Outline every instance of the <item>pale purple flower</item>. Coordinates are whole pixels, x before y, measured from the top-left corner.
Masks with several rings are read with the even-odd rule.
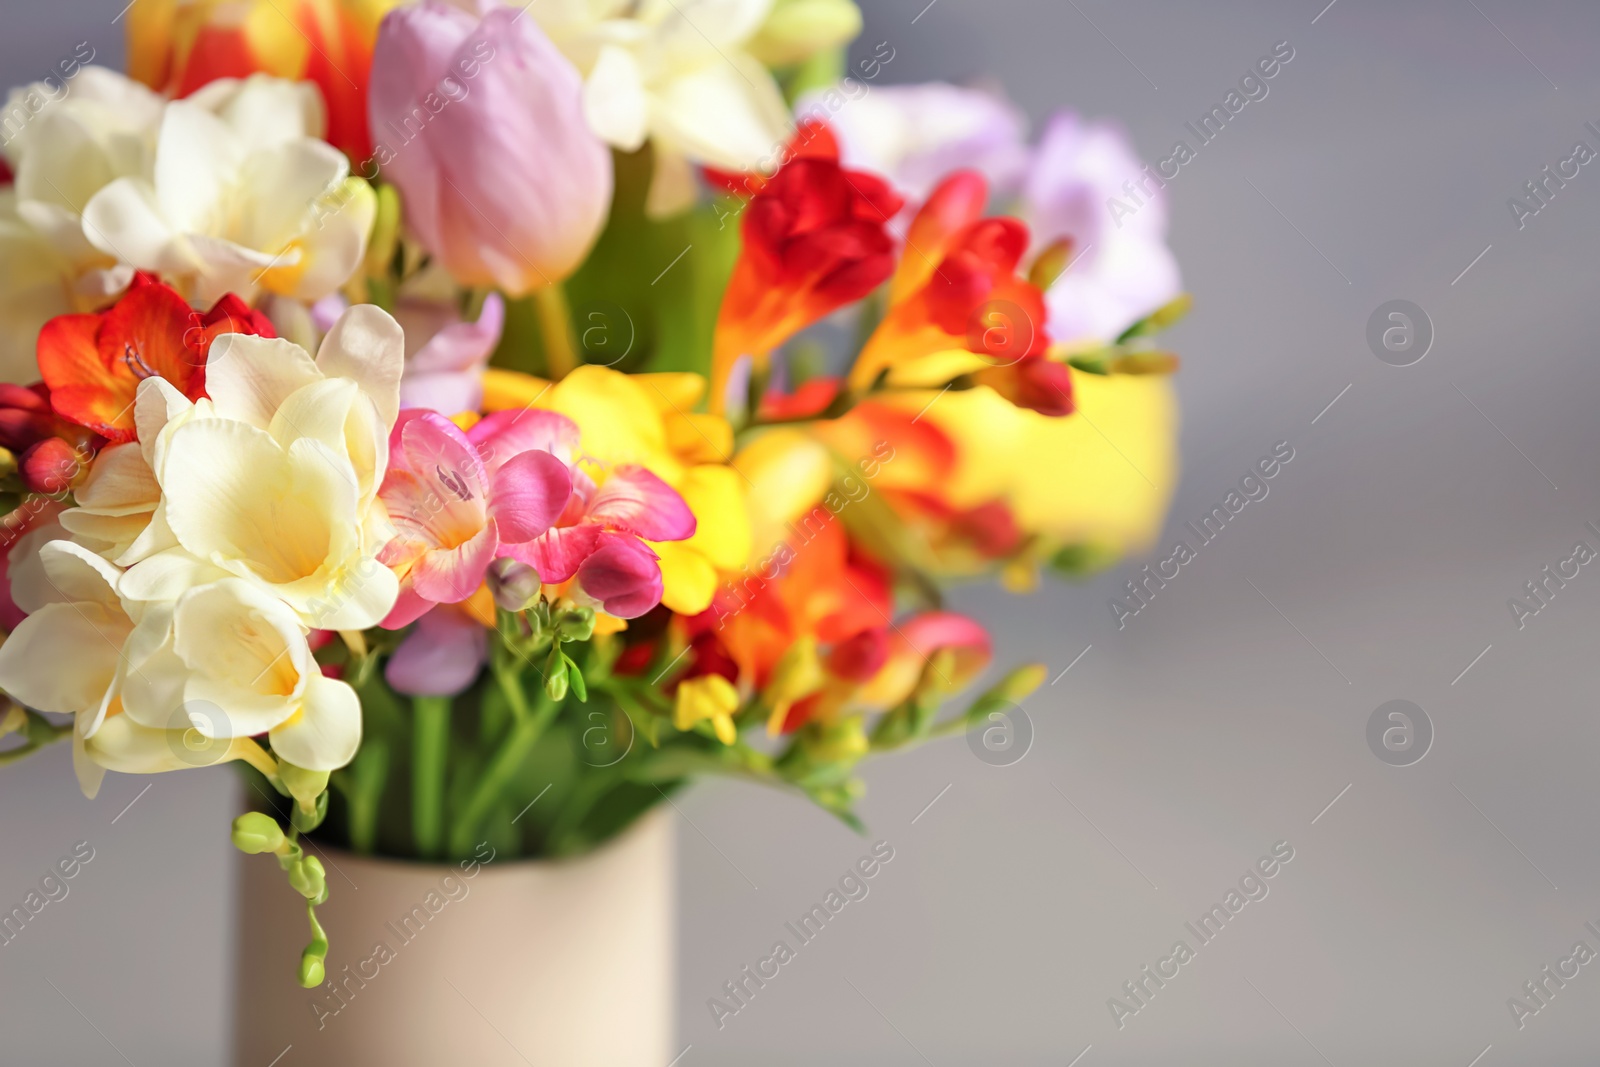
[[[1125,134],[1113,124],[1083,122],[1075,113],[1063,111],[1051,117],[1034,155],[1024,189],[1025,211],[1038,248],[1064,237],[1072,238],[1074,262],[1047,293],[1050,335],[1057,341],[1112,340],[1131,324],[1177,296],[1182,287],[1175,258],[1165,244],[1167,222],[1165,196],[1154,177],[1147,177]],[[1122,205],[1113,213],[1113,199]]]
[[[498,293],[489,293],[475,323],[456,319],[453,304],[415,299],[401,301],[395,316],[405,329],[408,353],[400,388],[401,408],[426,408],[449,414],[479,409],[483,396],[482,375],[499,341],[504,322],[504,302]]]
[[[819,117],[832,128],[840,144],[842,162],[847,168],[868,170],[884,177],[908,200],[908,210],[915,210],[944,176],[957,169],[976,169],[988,179],[994,199],[1002,202],[1016,192],[1028,166],[1027,118],[999,93],[935,82],[931,83],[867,88],[851,97],[844,88],[809,94],[796,107],[797,118]]]

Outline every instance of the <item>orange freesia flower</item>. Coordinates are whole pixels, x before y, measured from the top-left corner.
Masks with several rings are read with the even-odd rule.
[[[129,75],[155,89],[182,97],[219,78],[242,78],[257,72],[316,83],[328,108],[327,140],[359,161],[368,157],[372,150],[367,113],[367,86],[378,22],[399,0],[140,0],[127,11]]]
[[[687,621],[699,649],[713,638],[745,679],[764,687],[786,650],[807,636],[827,646],[883,625],[892,617],[893,605],[888,570],[850,545],[842,523],[824,511],[795,524],[790,537],[740,579],[720,589],[711,609]]]
[[[1071,377],[1065,366],[1047,358],[1046,308],[1041,290],[1017,273],[1030,244],[1027,227],[1015,218],[982,218],[988,190],[986,180],[976,172],[959,171],[944,180],[918,212],[909,229],[905,251],[890,287],[888,313],[865,345],[850,374],[850,387],[864,391],[886,370],[903,384],[938,386],[962,375],[992,388],[1017,405],[1055,416],[1071,412]]]
[[[37,344],[38,364],[56,414],[116,442],[135,440],[134,403],[139,383],[147,377],[161,376],[191,400],[204,396],[206,358],[212,339],[227,332],[276,337],[268,319],[229,293],[204,315],[192,309],[175,290],[142,273],[123,297],[105,312],[58,316],[44,325]]]
[[[888,279],[894,268],[894,242],[885,227],[903,203],[882,178],[842,168],[831,135],[812,135],[803,153],[795,154],[769,180],[750,179],[749,186],[758,187],[744,210],[741,233],[743,245],[719,312],[714,347],[710,402],[713,412],[722,411],[733,366],[742,355],[750,355],[763,369],[771,351],[798,331],[840,307],[863,298]]]

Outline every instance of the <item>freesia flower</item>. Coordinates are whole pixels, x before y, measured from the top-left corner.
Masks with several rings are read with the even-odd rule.
[[[475,322],[461,321],[448,302],[417,299],[402,302],[396,309],[396,317],[405,329],[407,352],[405,372],[401,382],[400,399],[403,408],[427,408],[449,414],[479,410],[483,399],[483,373],[499,341],[506,309],[499,293],[489,293]]]
[[[205,374],[209,398],[192,405],[161,377],[141,382],[136,409],[141,454],[162,492],[152,521],[174,545],[138,562],[123,579],[125,590],[142,600],[173,600],[189,586],[230,574],[257,583],[295,609],[305,626],[347,631],[375,625],[391,611],[399,588],[394,573],[374,559],[392,532],[374,502],[381,474],[387,465],[389,432],[397,415],[403,340],[395,320],[373,305],[359,305],[347,311],[321,343],[316,359],[285,340],[227,334],[211,346]]]
[[[162,377],[191,401],[203,397],[206,354],[214,338],[228,332],[274,337],[270,322],[229,293],[203,315],[193,310],[175,290],[142,273],[125,296],[105,312],[59,316],[45,324],[38,341],[39,369],[55,413],[116,443],[135,439],[134,404],[138,384],[149,377]]]
[[[731,716],[739,707],[739,693],[728,680],[717,674],[705,674],[686,679],[678,685],[674,700],[674,726],[680,730],[690,730],[697,722],[709,720],[712,724],[718,740],[727,746],[737,741],[737,729]]]
[[[133,275],[133,267],[96,247],[85,233],[81,215],[87,202],[106,185],[119,178],[144,174],[149,168],[162,111],[161,99],[135,82],[103,67],[83,67],[71,82],[54,86],[38,82],[10,92],[0,119],[4,132],[4,157],[14,178],[9,184],[0,183],[0,381],[25,382],[35,378],[34,347],[40,327],[54,315],[91,311],[126,288]]]
[[[221,80],[164,107],[152,166],[149,171],[116,178],[93,195],[83,209],[84,232],[93,247],[123,263],[162,275],[194,302],[209,305],[230,291],[249,301],[262,289],[302,300],[316,300],[343,285],[361,263],[375,211],[374,193],[362,180],[350,177],[348,159],[320,138],[323,126],[320,100],[312,86],[255,75],[242,82]]]
[[[1025,189],[1026,212],[1041,244],[1070,237],[1077,258],[1048,291],[1050,335],[1057,341],[1113,340],[1127,327],[1179,295],[1181,284],[1175,259],[1165,243],[1167,223],[1164,191],[1146,179],[1124,132],[1109,123],[1085,123],[1073,112],[1060,112],[1049,121],[1030,167]],[[1142,202],[1136,211],[1113,218],[1109,201],[1127,197],[1126,183],[1135,182]]]
[[[692,203],[694,188],[689,162],[732,171],[753,171],[781,145],[791,131],[788,110],[772,74],[747,48],[766,23],[774,0],[599,0],[593,3],[538,4],[527,9],[584,75],[583,106],[593,130],[610,145],[631,153],[651,141],[657,168],[647,204],[654,214],[670,214]]]
[[[481,586],[490,563],[501,554],[502,543],[531,541],[543,535],[563,512],[574,489],[568,465],[547,451],[531,448],[509,456],[497,456],[491,444],[481,448],[446,418],[428,410],[403,412],[392,436],[391,463],[379,495],[397,532],[378,557],[400,575],[400,598],[382,625],[396,629],[415,620],[435,604],[463,602]],[[560,416],[529,412],[528,423],[563,421]]]
[[[462,285],[496,285],[515,297],[562,280],[581,263],[606,219],[611,200],[612,166],[610,154],[583,118],[580,76],[532,19],[515,7],[496,8],[479,19],[440,0],[425,0],[421,4],[396,9],[382,21],[375,53],[370,103],[372,124],[380,139],[400,138],[392,149],[377,155],[385,176],[399,188],[408,227]]]
[[[12,591],[19,607],[28,613],[0,648],[0,686],[32,709],[74,715],[73,762],[82,790],[89,798],[95,796],[106,769],[145,773],[243,757],[242,750],[223,745],[203,756],[183,759],[167,729],[145,727],[124,715],[123,693],[136,661],[124,652],[139,625],[134,617],[142,611],[117,594],[118,569],[82,547],[60,539],[48,541],[12,571]],[[153,632],[159,638],[171,613],[143,621],[147,647]],[[129,648],[141,666],[143,658],[137,648]],[[171,716],[172,706],[162,708],[162,716]]]
[[[278,757],[307,770],[333,771],[353,759],[362,734],[359,698],[347,683],[324,676],[312,655],[299,614],[258,585],[235,578],[226,578],[185,592],[173,609],[171,652],[166,665],[152,656],[145,671],[182,667],[181,699],[186,706],[221,709],[221,714],[196,719],[194,725],[205,737],[242,738],[266,732]],[[172,713],[156,703],[160,721],[139,723],[148,727],[164,726]],[[128,715],[138,723],[141,702],[128,702]]]
[[[453,696],[469,688],[488,657],[489,630],[480,618],[461,606],[445,604],[425,612],[395,650],[385,667],[385,678],[396,691],[410,695]]]
[[[998,92],[937,82],[908,85],[877,86],[835,108],[827,109],[827,120],[839,141],[841,162],[848,167],[883,175],[908,202],[920,205],[946,176],[959,169],[974,168],[985,177],[995,197],[1006,199],[1018,192],[1028,168],[1027,120],[1017,107]],[[802,96],[795,109],[798,116],[816,113],[826,90]]]
[[[718,315],[709,400],[715,413],[728,402],[727,391],[735,363],[744,355],[752,357],[758,370],[765,367],[772,350],[807,325],[871,292],[894,272],[895,251],[885,224],[900,210],[901,200],[882,179],[870,174],[842,169],[831,137],[825,132],[800,134],[807,153],[791,160],[760,187],[744,210],[741,226],[743,244]]]
[[[300,0],[282,4],[269,0],[142,0],[126,12],[129,70],[134,78],[169,95],[183,97],[218,79],[241,78],[260,72],[287,79],[309,81],[317,87],[328,112],[328,141],[355,159],[365,159],[372,149],[367,125],[366,88],[378,21],[396,0]]]
[[[486,406],[492,411],[534,407],[561,413],[575,422],[583,446],[578,460],[590,477],[600,477],[617,465],[636,464],[651,471],[683,498],[696,520],[693,535],[683,540],[648,542],[648,547],[657,554],[662,580],[661,602],[679,614],[694,615],[708,608],[718,583],[744,564],[750,552],[751,530],[745,499],[746,483],[729,465],[734,439],[726,419],[694,411],[705,390],[705,379],[696,374],[674,373],[627,375],[608,368],[584,364],[558,382],[550,383],[512,372],[491,369],[486,379]]]
[[[850,386],[865,390],[885,371],[899,384],[937,387],[962,375],[971,375],[976,383],[993,387],[1012,402],[1047,414],[1062,415],[1071,411],[1071,379],[1065,366],[1044,357],[1049,344],[1043,296],[1037,287],[1016,273],[1030,244],[1026,226],[1010,217],[983,218],[988,183],[974,171],[957,171],[936,188],[910,224],[905,252],[889,288],[889,311],[867,341],[850,372]]]

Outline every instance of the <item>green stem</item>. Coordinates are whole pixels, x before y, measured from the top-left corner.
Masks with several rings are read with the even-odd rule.
[[[565,802],[552,824],[548,835],[549,851],[558,854],[567,854],[569,841],[587,815],[618,781],[619,777],[610,769],[598,769],[584,776]]]
[[[519,717],[483,772],[467,803],[453,826],[450,838],[450,855],[465,855],[469,852],[479,825],[520,769],[530,751],[560,710],[561,703],[551,699],[541,691],[538,704],[531,715]]]
[[[449,697],[419,696],[413,699],[414,715],[412,770],[412,807],[414,843],[419,857],[437,859],[444,836],[444,784],[450,723],[451,701]]]
[[[570,309],[563,287],[557,282],[533,290],[533,301],[538,313],[546,361],[547,376],[553,381],[561,379],[579,364],[572,332]]]

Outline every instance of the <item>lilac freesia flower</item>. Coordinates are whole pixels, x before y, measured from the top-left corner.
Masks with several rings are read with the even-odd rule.
[[[1028,165],[1026,117],[999,93],[938,83],[871,88],[830,108],[829,102],[839,99],[839,92],[812,93],[801,100],[796,110],[798,118],[818,117],[832,128],[839,142],[842,162],[847,168],[867,170],[884,176],[907,199],[910,210],[921,204],[939,181],[956,168],[976,169],[987,178],[997,200],[1005,200],[1016,192]]]
[[[1164,193],[1148,178],[1141,188],[1142,167],[1124,133],[1112,124],[1083,122],[1075,113],[1064,111],[1052,116],[1034,155],[1024,189],[1026,217],[1033,228],[1036,248],[1067,236],[1073,241],[1072,265],[1047,292],[1050,334],[1056,341],[1112,340],[1131,324],[1177,296],[1181,288],[1177,263],[1165,243],[1167,220]],[[1119,210],[1115,219],[1107,204],[1113,198],[1136,206],[1132,212]],[[1124,184],[1133,181],[1138,197],[1131,197]]]
[[[451,303],[414,300],[402,301],[395,314],[406,330],[408,352],[400,393],[402,408],[425,408],[447,413],[479,410],[483,394],[482,375],[499,341],[504,322],[504,302],[497,292],[489,294],[475,323],[455,319]]]

